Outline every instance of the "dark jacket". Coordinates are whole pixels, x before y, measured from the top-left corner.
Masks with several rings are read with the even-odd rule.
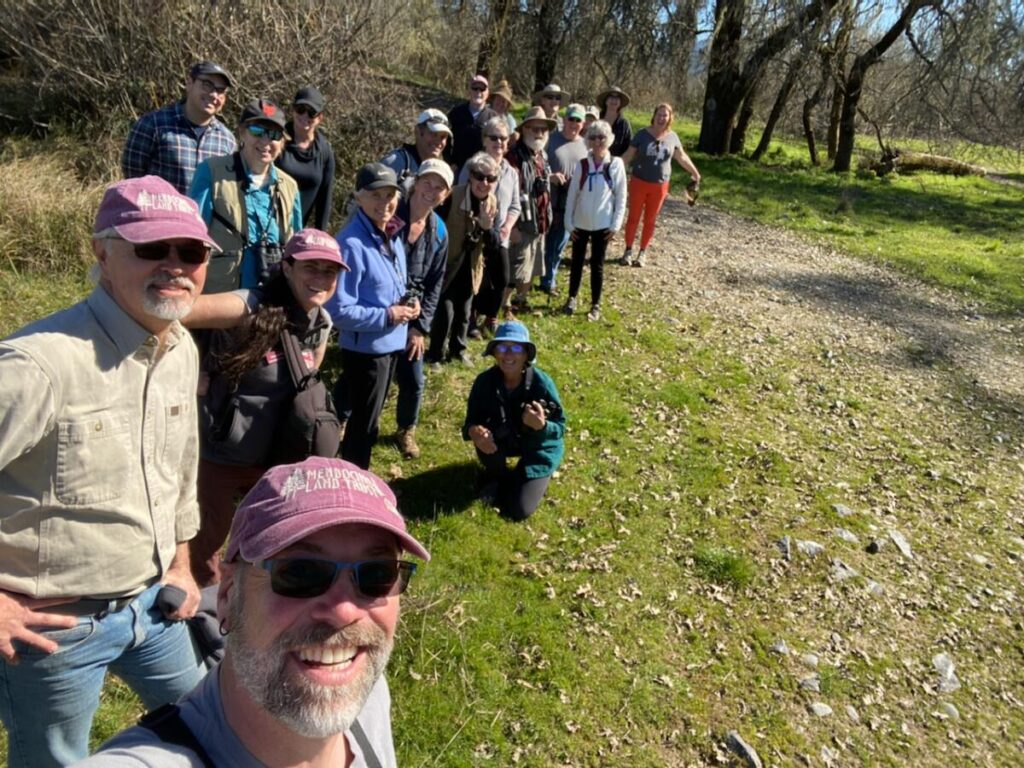
[[[532,366],[532,385],[527,392],[526,376],[515,391],[506,392],[502,373],[496,365],[476,376],[468,399],[466,416],[462,431],[464,440],[470,440],[468,429],[474,425],[483,425],[495,433],[506,420],[519,434],[520,463],[529,479],[549,476],[559,468],[564,452],[565,414],[556,388],[551,378],[536,366]],[[555,406],[552,410],[543,429],[533,430],[521,424],[523,404],[538,400],[547,401]]]
[[[482,139],[479,127],[470,110],[468,102],[464,102],[452,108],[448,115],[449,124],[453,134],[445,151],[445,159],[459,169],[474,154],[482,150]]]
[[[410,212],[407,198],[403,198],[394,217],[389,224],[394,223],[405,247],[407,268],[407,285],[409,290],[419,295],[421,306],[420,316],[409,324],[409,328],[415,328],[425,335],[429,335],[433,317],[438,303],[447,264],[449,248],[448,230],[443,220],[433,211],[427,218],[425,230],[413,245],[408,242]]]
[[[276,165],[290,175],[298,184],[301,202],[303,227],[313,227],[327,232],[331,214],[335,172],[335,158],[331,145],[322,132],[318,130],[312,144],[306,149],[300,149],[293,143],[286,144],[283,151],[276,161]],[[289,123],[287,130],[292,136],[292,127]]]

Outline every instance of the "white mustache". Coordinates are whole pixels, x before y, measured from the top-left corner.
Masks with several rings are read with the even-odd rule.
[[[146,280],[145,287],[147,289],[158,283],[169,284],[174,287],[178,287],[185,288],[191,291],[196,291],[196,283],[186,276],[180,275],[172,275],[169,273],[157,273]]]

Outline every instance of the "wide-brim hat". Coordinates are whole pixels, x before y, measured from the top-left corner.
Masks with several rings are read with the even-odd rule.
[[[514,94],[507,80],[503,79],[490,91],[488,99],[489,103],[493,101],[496,96],[500,96],[508,101],[510,105],[514,103]]]
[[[517,131],[530,121],[539,121],[545,123],[549,131],[554,131],[557,127],[557,121],[551,118],[548,118],[543,108],[539,106],[534,106],[529,109],[517,126]]]
[[[617,95],[620,99],[620,110],[625,108],[631,101],[630,97],[621,88],[613,86],[598,94],[597,99],[598,104],[602,112],[606,110],[606,100],[609,95]]]
[[[239,558],[250,563],[267,559],[318,531],[344,524],[361,524],[380,528],[394,535],[404,550],[424,560],[430,560],[430,553],[408,532],[404,519],[398,510],[394,494],[379,477],[348,462],[333,458],[311,457],[301,463],[275,466],[266,472],[241,502],[233,518],[225,560],[231,562]]]
[[[550,83],[534,93],[532,98],[535,105],[542,96],[551,96],[555,95],[560,96],[563,102],[567,102],[570,98],[570,94],[562,89],[560,86],[554,83]]]
[[[518,321],[507,321],[502,323],[496,328],[494,337],[488,343],[483,353],[484,357],[491,356],[497,343],[520,343],[527,348],[528,361],[533,361],[536,357],[536,347],[530,340],[528,328],[522,323]]]

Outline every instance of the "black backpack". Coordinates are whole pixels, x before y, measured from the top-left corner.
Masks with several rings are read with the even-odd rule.
[[[339,447],[340,423],[331,397],[317,370],[310,370],[305,363],[298,340],[286,328],[280,336],[289,371],[295,386],[295,395],[289,404],[283,405],[276,428],[270,459],[271,465],[294,463],[300,462],[311,456],[335,457]]]

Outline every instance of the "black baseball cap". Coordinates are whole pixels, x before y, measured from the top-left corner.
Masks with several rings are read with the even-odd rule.
[[[293,100],[293,106],[301,105],[306,105],[312,108],[318,113],[323,111],[325,106],[325,98],[319,89],[314,86],[306,86],[297,91]]]
[[[234,88],[236,84],[231,74],[225,69],[214,62],[207,60],[203,60],[193,65],[189,73],[190,78],[194,80],[199,76],[206,75],[220,75],[226,79],[229,87]]]
[[[286,117],[283,111],[273,102],[267,99],[256,99],[246,104],[242,111],[239,121],[239,126],[243,127],[252,123],[270,123],[284,130],[286,126]]]
[[[356,178],[356,191],[372,190],[384,188],[400,189],[395,172],[384,164],[374,162],[364,165],[358,172]]]

